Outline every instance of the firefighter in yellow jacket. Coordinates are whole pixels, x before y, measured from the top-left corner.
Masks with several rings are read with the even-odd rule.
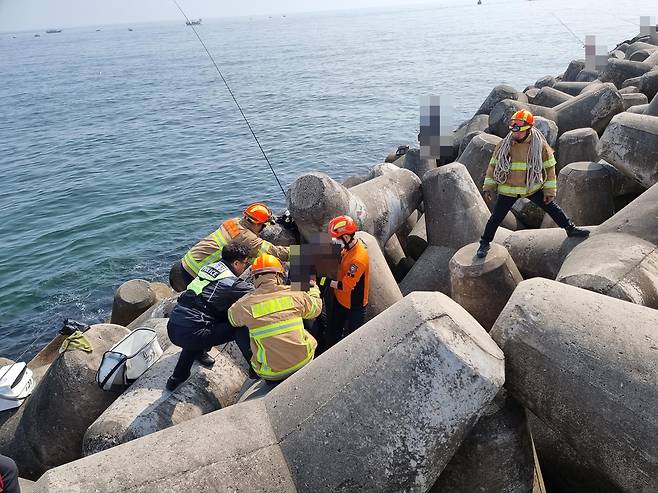
[[[308,292],[293,291],[290,286],[284,284],[283,266],[279,259],[269,254],[263,254],[252,263],[252,273],[255,279],[255,291],[246,295],[232,305],[228,311],[229,322],[236,327],[247,326],[253,355],[251,362],[253,369],[261,378],[271,381],[281,381],[313,360],[317,343],[315,339],[304,327],[303,320],[316,318],[321,312],[322,306],[319,289],[313,285]]]
[[[480,258],[485,257],[498,227],[518,198],[526,197],[544,210],[561,227],[565,229],[569,237],[587,237],[590,231],[576,227],[554,200],[557,190],[555,167],[556,163],[552,150],[541,132],[534,127],[534,117],[528,110],[519,110],[511,117],[510,132],[495,148],[486,173],[483,189],[489,200],[498,195],[492,214],[487,223],[476,255]]]
[[[195,278],[202,267],[220,260],[223,247],[231,241],[245,245],[250,253],[250,261],[254,260],[259,254],[268,253],[284,261],[288,261],[289,253],[289,248],[275,245],[258,237],[267,224],[271,222],[273,215],[269,207],[262,203],[252,203],[244,210],[243,218],[232,218],[222,223],[218,229],[200,241],[189,250],[182,259],[173,266],[170,272],[170,285],[177,291],[184,291],[189,283]]]

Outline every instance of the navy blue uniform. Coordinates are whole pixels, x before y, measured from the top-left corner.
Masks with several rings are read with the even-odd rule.
[[[246,294],[254,290],[254,285],[236,277],[224,263],[220,261],[203,267],[196,278],[188,285],[188,289],[179,297],[178,304],[171,313],[167,328],[170,340],[182,350],[172,377],[183,380],[189,377],[191,368],[195,359],[210,347],[226,343],[234,340],[247,360],[251,359],[248,330],[244,328],[235,328],[228,323],[227,310],[232,304]]]

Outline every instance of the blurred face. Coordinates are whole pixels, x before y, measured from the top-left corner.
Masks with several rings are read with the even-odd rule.
[[[509,127],[511,132],[514,139],[518,141],[523,140],[529,131],[530,127],[525,121],[521,120],[512,120]]]

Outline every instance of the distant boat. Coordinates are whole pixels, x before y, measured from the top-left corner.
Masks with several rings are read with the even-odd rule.
[[[133,29],[132,28],[128,28],[128,31],[133,31]]]
[[[483,1],[479,0],[478,1],[477,5],[481,5],[483,3],[481,2]]]
[[[49,33],[60,33],[63,31],[60,29],[49,29],[44,32],[51,34]]]
[[[202,21],[202,19],[200,18],[196,20],[190,20],[186,21],[186,25],[189,26],[201,25]]]
[[[96,29],[96,32],[100,32],[102,30],[100,29]]]
[[[40,34],[35,34],[34,37],[40,37]]]

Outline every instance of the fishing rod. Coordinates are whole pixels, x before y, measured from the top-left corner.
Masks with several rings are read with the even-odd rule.
[[[584,48],[586,46],[584,42],[563,22],[553,11],[552,14],[567,30]]]
[[[247,126],[258,146],[281,190],[286,200],[287,200],[287,195],[269,159],[264,150],[238,101],[221,71],[217,63],[193,24],[180,5],[177,0],[172,0],[172,1],[184,17],[186,20],[187,25],[189,25],[206,52],[225,85],[230,95],[235,103]]]

